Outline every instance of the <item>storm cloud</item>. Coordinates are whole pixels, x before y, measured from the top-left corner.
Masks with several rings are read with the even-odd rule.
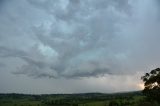
[[[24,75],[33,78],[46,78],[61,79],[65,78],[70,80],[75,79],[98,78],[106,76],[129,76],[133,75],[137,76],[137,73],[142,73],[146,71],[159,66],[160,61],[159,57],[160,51],[159,45],[160,23],[159,4],[158,0],[11,0],[13,1],[3,0],[0,3],[0,72],[3,73],[8,72],[16,76]]]

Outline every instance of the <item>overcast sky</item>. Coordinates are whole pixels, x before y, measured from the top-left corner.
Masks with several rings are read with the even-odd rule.
[[[127,91],[138,90],[142,89],[142,83],[140,78],[144,73],[160,66],[160,4],[159,0],[0,0],[0,93],[32,93],[36,94],[47,93],[71,93],[94,92],[110,93],[111,92]]]

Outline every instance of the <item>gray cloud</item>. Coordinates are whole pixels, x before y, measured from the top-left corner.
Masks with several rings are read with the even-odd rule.
[[[48,0],[25,0],[19,1],[15,0],[10,2],[8,1],[3,3],[3,6],[0,10],[1,15],[0,20],[0,58],[4,58],[0,62],[4,61],[3,65],[9,68],[15,64],[14,68],[10,69],[11,73],[30,76],[36,78],[42,77],[57,78],[75,78],[104,76],[106,74],[113,75],[132,74],[141,71],[145,71],[145,69],[152,67],[157,67],[159,62],[158,58],[160,51],[157,45],[159,45],[159,21],[158,6],[155,6],[156,2],[148,0],[144,2],[136,0],[98,0],[87,0],[83,1],[77,0],[56,0],[52,1]]]
[[[140,77],[143,73],[159,66],[160,64],[159,56],[160,52],[159,45],[160,33],[159,29],[160,25],[159,20],[159,0],[77,0],[15,0],[11,1],[7,0],[1,0],[0,3],[0,80],[0,92],[39,93],[63,93],[92,92],[112,92],[134,90],[139,90],[141,85]]]

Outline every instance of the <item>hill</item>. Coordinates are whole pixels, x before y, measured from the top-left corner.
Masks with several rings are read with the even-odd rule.
[[[85,106],[110,106],[111,102],[116,103],[118,104],[115,106],[130,106],[134,105],[143,100],[144,97],[141,91],[135,91],[133,92],[124,92],[105,94],[107,93],[86,93],[68,94],[42,94],[38,95],[26,94],[18,94],[14,93],[8,94],[0,94],[0,106]]]

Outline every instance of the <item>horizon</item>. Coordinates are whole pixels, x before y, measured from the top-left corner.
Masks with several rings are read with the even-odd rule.
[[[40,94],[72,93],[97,92],[109,93],[125,91],[138,91],[144,89],[143,81],[140,79],[145,73],[160,66],[160,61],[159,57],[160,51],[159,47],[160,31],[160,15],[159,11],[160,7],[160,2],[156,0],[83,0],[17,0],[0,0],[0,81],[0,93],[9,93]]]
[[[36,94],[32,93],[34,94],[31,94],[27,93],[29,94],[25,93],[0,93],[1,96],[1,94],[3,95],[7,94],[6,95],[14,94],[21,95],[73,95],[86,94],[104,94],[108,95],[112,94],[110,95],[115,94],[122,94],[129,93],[140,92],[143,90],[138,90],[140,91],[127,91],[113,92],[104,93],[102,92],[90,92],[76,93],[50,93],[46,94],[48,93],[44,94],[46,93],[42,94]]]

